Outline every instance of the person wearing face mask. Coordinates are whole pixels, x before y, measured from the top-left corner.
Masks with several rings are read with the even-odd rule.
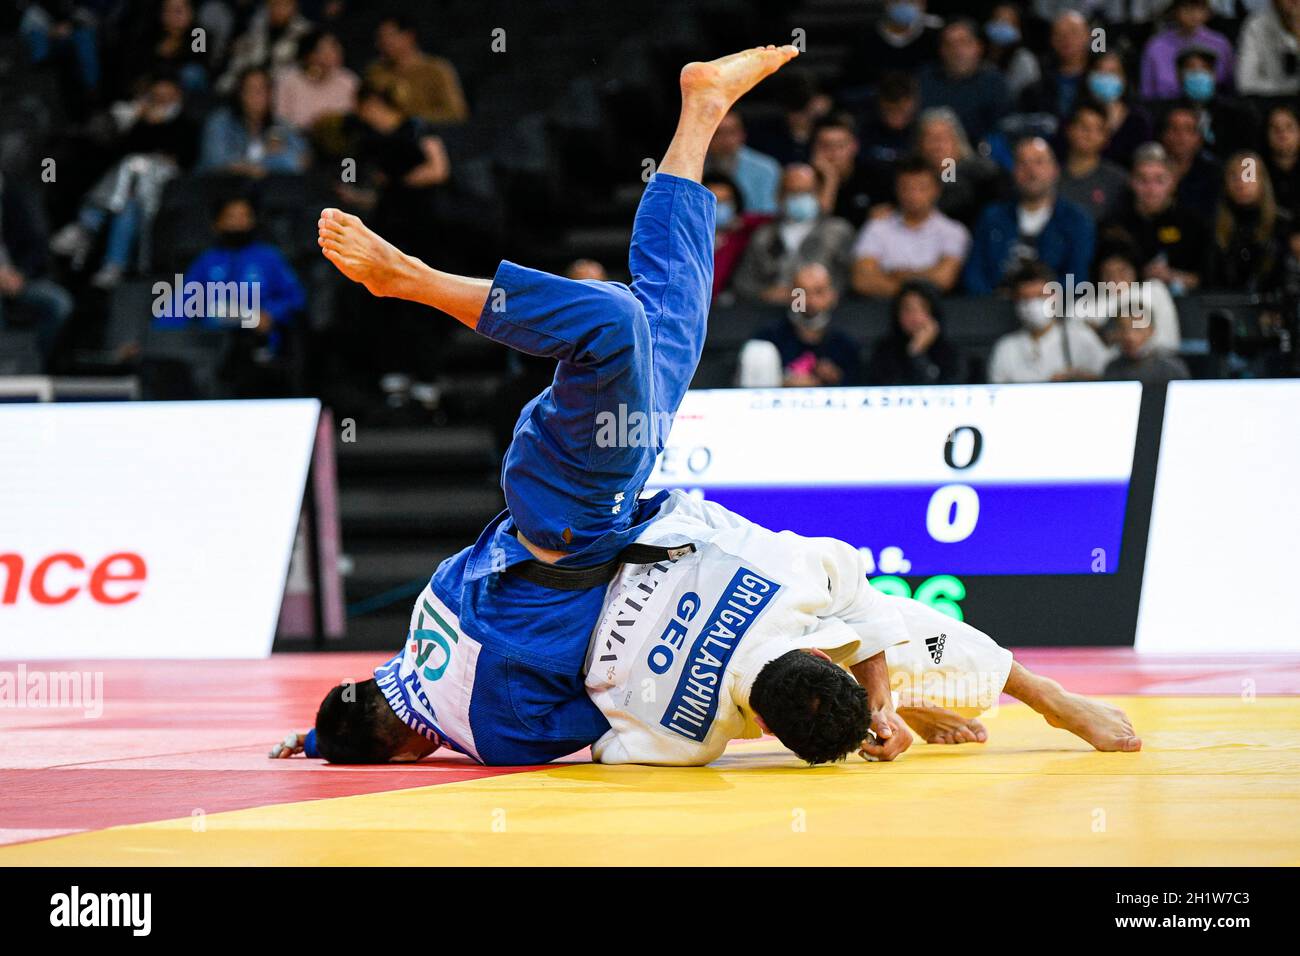
[[[794,274],[800,265],[810,262],[825,264],[837,289],[845,287],[850,267],[850,250],[854,234],[852,226],[844,220],[823,213],[818,197],[819,181],[816,171],[807,164],[792,164],[783,171],[778,217],[755,232],[736,271],[734,285],[737,295],[745,299],[776,304],[789,304],[794,286]]]
[[[1141,60],[1140,87],[1143,98],[1153,100],[1178,98],[1186,94],[1178,62],[1181,53],[1190,48],[1202,49],[1212,53],[1216,61],[1210,78],[1225,89],[1233,83],[1233,47],[1226,36],[1206,26],[1212,14],[1208,0],[1174,0],[1170,8],[1168,25],[1151,37],[1144,48]]]
[[[1014,3],[1005,2],[994,5],[982,30],[986,40],[985,59],[988,64],[999,71],[1004,77],[1013,101],[1018,99],[1025,89],[1041,79],[1041,69],[1037,58],[1023,42],[1020,7]]]
[[[931,61],[937,55],[939,31],[943,21],[926,13],[926,0],[888,0],[880,17],[845,58],[839,81],[842,95],[851,99],[868,94],[884,74],[892,72],[914,73],[922,64]]]
[[[793,300],[785,318],[742,349],[740,382],[753,387],[783,385],[789,387],[837,386],[858,384],[860,375],[859,346],[846,334],[833,326],[833,313],[839,301],[839,295],[828,270],[821,263],[811,262],[799,266],[794,275],[795,288],[802,294]],[[777,362],[770,357],[773,347],[779,358],[779,382],[775,373]],[[766,367],[769,380],[763,381],[758,373]]]
[[[1107,143],[1103,152],[1103,158],[1125,168],[1129,166],[1137,148],[1152,139],[1152,117],[1140,103],[1132,102],[1123,59],[1115,50],[1098,54],[1092,61],[1080,98],[1080,104],[1091,104],[1102,110],[1106,121]]]
[[[164,315],[154,319],[155,328],[180,328],[194,322],[206,328],[231,328],[255,338],[262,354],[271,358],[281,352],[284,334],[307,303],[304,289],[294,271],[278,248],[256,239],[257,219],[252,201],[243,194],[224,198],[217,203],[212,223],[216,239],[214,245],[200,254],[183,274],[186,283],[197,282],[211,289],[213,283],[256,283],[258,312],[255,319],[217,315],[195,317]]]
[[[1184,97],[1183,103],[1192,107],[1196,114],[1198,128],[1205,147],[1221,158],[1239,149],[1256,149],[1261,143],[1261,126],[1258,114],[1249,103],[1224,93],[1220,89],[1215,74],[1215,55],[1207,49],[1191,47],[1182,51],[1177,57],[1178,71]]]
[[[1139,381],[1146,385],[1162,385],[1174,380],[1191,378],[1190,371],[1180,357],[1155,347],[1154,328],[1151,322],[1143,320],[1141,316],[1121,315],[1115,319],[1116,337],[1121,353],[1106,365],[1102,378],[1108,381]]]
[[[1007,286],[1011,292],[1022,329],[1004,336],[996,342],[989,361],[988,378],[993,384],[1091,380],[1100,376],[1110,358],[1106,348],[1091,327],[1081,319],[1065,314],[1068,305],[1059,294],[1052,296],[1055,275],[1040,263],[1028,263],[1008,277]]]
[[[713,193],[717,201],[715,216],[713,300],[726,293],[731,299],[728,290],[736,268],[757,229],[774,218],[769,214],[748,212],[737,184],[729,177],[721,173],[706,173],[701,183]]]

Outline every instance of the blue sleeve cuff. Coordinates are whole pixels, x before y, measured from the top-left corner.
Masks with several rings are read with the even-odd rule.
[[[316,731],[314,728],[306,734],[304,741],[304,756],[311,758],[319,758],[320,754],[317,747],[316,736]]]

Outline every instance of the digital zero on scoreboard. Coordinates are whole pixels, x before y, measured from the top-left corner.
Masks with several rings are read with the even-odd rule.
[[[995,575],[1114,573],[1118,565],[1141,397],[1137,382],[1039,385],[693,391],[686,396],[648,487],[690,489],[771,529],[838,537],[862,549],[878,573],[902,575],[958,574]]]

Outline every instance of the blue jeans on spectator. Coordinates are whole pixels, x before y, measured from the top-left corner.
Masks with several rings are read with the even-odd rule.
[[[52,352],[60,330],[73,310],[74,302],[70,293],[57,283],[47,279],[27,280],[17,295],[0,297],[0,328],[12,325],[31,325],[35,327],[39,350],[47,361]]]
[[[76,65],[80,82],[86,91],[92,92],[98,89],[100,78],[100,65],[96,42],[96,31],[92,28],[84,25],[75,27],[66,37],[52,37],[50,31],[54,24],[46,13],[38,7],[29,7],[21,20],[20,29],[31,63],[38,66],[55,56],[70,55]]]
[[[108,223],[108,229],[103,266],[115,266],[126,272],[142,228],[143,211],[138,200],[133,198],[128,200],[121,211],[115,214],[107,210],[93,206],[84,207],[79,216],[80,224],[95,235]]]

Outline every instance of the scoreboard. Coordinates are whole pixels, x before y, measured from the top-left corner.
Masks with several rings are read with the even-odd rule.
[[[679,488],[719,503],[771,529],[841,538],[862,551],[876,587],[916,598],[985,629],[1007,643],[1132,643],[1132,619],[1124,629],[1098,615],[1136,586],[1114,580],[1122,569],[1135,570],[1123,561],[1142,396],[1141,384],[1123,382],[1034,385],[700,390],[687,394],[647,488]],[[1038,601],[1057,619],[1049,628],[1026,602]]]

